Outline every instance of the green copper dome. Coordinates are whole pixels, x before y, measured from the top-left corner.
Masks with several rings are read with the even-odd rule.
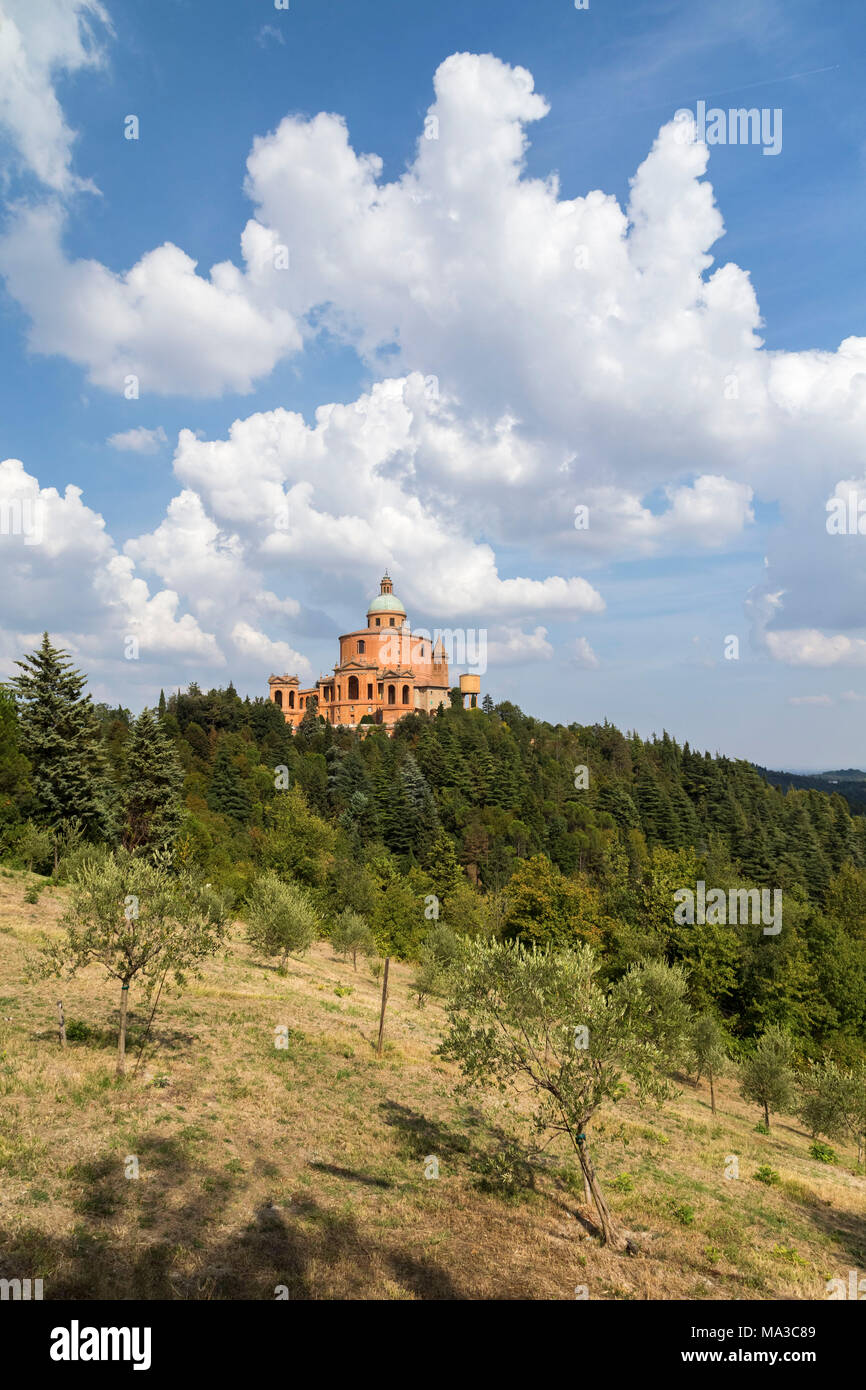
[[[384,612],[405,614],[406,610],[400,601],[391,593],[382,593],[373,600],[368,609],[368,613],[379,613]]]

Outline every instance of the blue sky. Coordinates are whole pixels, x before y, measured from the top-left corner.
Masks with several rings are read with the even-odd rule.
[[[657,730],[777,767],[862,765],[861,703],[866,696],[863,535],[828,536],[826,499],[866,490],[863,229],[866,108],[859,68],[866,12],[853,2],[732,0],[732,4],[542,0],[530,5],[292,0],[288,12],[262,0],[104,0],[0,1],[0,278],[0,456],[7,503],[40,503],[40,535],[0,534],[0,671],[46,626],[76,652],[98,695],[136,708],[191,678],[262,694],[272,668],[316,675],[333,665],[336,634],[356,625],[386,563],[417,625],[484,628],[491,656],[483,687],[545,718]],[[708,106],[782,109],[782,147],[682,144],[672,120],[703,100]],[[282,279],[261,258],[270,243],[287,244],[292,264]],[[589,505],[589,530],[574,529],[574,505]],[[123,138],[129,113],[141,123],[137,141]],[[138,399],[123,395],[128,373],[139,376]]]

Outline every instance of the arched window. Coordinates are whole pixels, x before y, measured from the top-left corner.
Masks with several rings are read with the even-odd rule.
[[[402,702],[405,706],[409,704],[410,696],[410,689],[408,685],[404,685],[402,692]]]
[[[294,709],[295,705],[295,694],[294,690],[289,690],[288,705],[290,709]]]
[[[365,654],[365,640],[359,640],[357,646],[358,654]]]
[[[392,684],[388,684],[388,704],[393,706],[396,702],[396,687]]]
[[[348,684],[348,697],[349,701],[360,699],[359,692],[359,684],[357,676],[353,675],[349,677]]]
[[[277,690],[274,697],[275,703],[279,708],[282,708],[283,702],[283,698],[282,691]]]

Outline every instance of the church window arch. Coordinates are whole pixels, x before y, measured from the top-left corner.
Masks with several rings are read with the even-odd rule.
[[[408,705],[410,700],[410,689],[408,685],[404,684],[402,691],[402,702],[404,705]]]
[[[388,684],[388,704],[393,706],[396,702],[396,689],[394,684]]]

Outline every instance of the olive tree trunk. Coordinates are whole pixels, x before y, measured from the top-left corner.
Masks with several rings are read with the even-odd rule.
[[[616,1224],[610,1212],[599,1182],[586,1142],[586,1136],[581,1133],[576,1139],[572,1136],[575,1144],[584,1179],[585,1190],[589,1191],[601,1225],[603,1243],[617,1249],[624,1249],[628,1246],[626,1239]]]

